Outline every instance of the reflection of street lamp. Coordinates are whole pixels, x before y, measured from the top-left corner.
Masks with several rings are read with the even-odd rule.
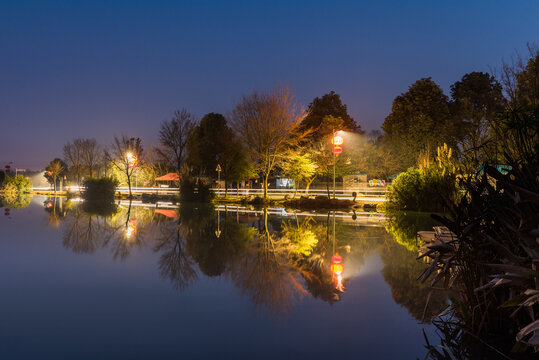
[[[336,247],[335,224],[335,210],[333,213],[333,255],[331,259],[331,264],[330,268],[332,275],[332,279],[334,283],[335,289],[340,292],[344,293],[345,290],[343,282],[343,274],[344,270],[342,257],[336,252]]]
[[[126,152],[127,163],[128,161],[128,166],[133,169],[133,173],[134,175],[134,170],[136,167],[137,159],[132,153],[128,152],[127,154]],[[135,187],[137,187],[137,181],[136,176],[134,176],[135,180]]]
[[[338,134],[342,132],[339,129],[336,133],[334,129],[333,132],[333,136],[331,140],[333,147],[332,151],[334,155],[333,180],[333,199],[335,199],[335,186],[336,160],[337,156],[342,152],[342,146],[344,141],[342,137]]]

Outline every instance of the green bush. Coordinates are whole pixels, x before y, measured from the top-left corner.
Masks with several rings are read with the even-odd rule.
[[[108,216],[114,214],[116,210],[116,206],[114,202],[115,189],[118,184],[117,180],[111,177],[104,177],[102,178],[87,178],[83,184],[85,189],[82,194],[82,196],[85,200],[82,206],[85,212],[91,214],[95,214],[103,216]]]
[[[453,203],[456,202],[458,195],[458,188],[456,178],[453,173],[447,173],[436,168],[428,168],[421,170],[414,168],[410,168],[405,172],[400,174],[389,188],[387,208],[394,210],[406,210],[436,212],[446,212],[448,201]]]
[[[0,207],[4,206],[4,207],[8,208],[17,209],[21,209],[26,207],[30,205],[32,199],[32,195],[26,194],[19,192],[9,192],[3,193],[0,197]]]
[[[14,176],[16,177],[6,176],[2,184],[1,190],[5,193],[27,192],[32,189],[32,184],[28,179],[21,175]]]
[[[116,180],[111,177],[105,177],[101,178],[88,178],[84,181],[83,185],[85,189],[82,194],[83,198],[87,201],[111,202],[114,200],[115,190],[118,184]]]
[[[202,181],[195,182],[190,179],[186,179],[181,182],[180,188],[180,202],[195,202],[202,203],[209,202],[213,199],[214,195],[209,184],[206,184]]]

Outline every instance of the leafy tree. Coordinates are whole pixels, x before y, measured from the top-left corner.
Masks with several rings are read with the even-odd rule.
[[[457,126],[451,121],[448,98],[439,87],[430,77],[418,80],[410,86],[407,92],[400,95],[393,101],[392,110],[385,120],[382,126],[395,153],[400,154],[400,160],[404,167],[412,166],[415,162],[420,151],[425,149],[429,146],[433,148],[444,143],[453,144],[455,139]]]
[[[183,108],[180,110],[175,111],[174,116],[170,121],[164,121],[161,125],[159,133],[161,148],[157,148],[157,152],[165,164],[176,171],[180,176],[185,162],[187,150],[186,149],[188,139],[195,125],[196,120],[192,114]]]
[[[65,162],[58,158],[56,158],[48,164],[45,168],[44,176],[48,181],[49,183],[53,185],[54,189],[54,193],[56,193],[57,187],[57,180],[60,179],[67,174],[68,170],[68,166]]]
[[[140,138],[127,138],[125,135],[120,138],[114,136],[114,141],[110,149],[105,152],[105,156],[114,168],[126,175],[129,191],[129,195],[132,199],[131,179],[136,168],[141,163],[144,153]]]
[[[473,169],[476,170],[477,166],[491,156],[492,151],[492,146],[488,146],[492,133],[491,125],[497,113],[503,111],[504,107],[504,101],[501,85],[497,82],[495,78],[487,73],[477,72],[473,72],[463,76],[461,80],[456,82],[451,86],[452,104],[452,109],[457,121],[461,125],[459,137],[459,144],[463,153],[470,161]]]
[[[304,120],[306,113],[296,104],[291,90],[286,86],[280,86],[265,92],[254,92],[250,95],[243,96],[233,111],[232,115],[233,127],[241,137],[247,148],[256,170],[262,175],[265,200],[267,197],[268,179],[271,172],[282,159],[290,146],[295,144],[307,135],[307,132],[300,132],[299,125]]]
[[[314,179],[316,175],[317,166],[312,157],[310,153],[301,151],[293,151],[285,161],[283,167],[284,173],[294,179],[296,183],[296,190],[294,194],[295,196],[300,181],[304,181],[308,184],[306,184],[307,192],[310,185]]]
[[[221,162],[224,160],[230,141],[234,139],[234,135],[232,131],[228,126],[224,116],[217,113],[209,113],[202,118],[199,125],[195,127],[189,139],[188,154],[190,164],[195,168],[200,175],[213,176],[219,163],[222,166]]]
[[[537,45],[528,43],[528,52],[529,56],[528,60],[524,60],[518,53],[515,60],[513,57],[511,63],[503,61],[502,65],[500,77],[503,89],[509,101],[509,105],[512,110],[519,110],[519,108],[534,108],[539,105],[539,48]]]
[[[365,132],[360,127],[348,113],[346,105],[342,103],[340,96],[333,91],[322,96],[321,98],[317,97],[309,104],[308,114],[302,122],[300,127],[304,130],[308,129],[312,130],[311,138],[315,140],[320,140],[325,134],[318,130],[324,125],[327,116],[330,116],[342,119],[342,125],[339,130],[354,132],[362,134]]]

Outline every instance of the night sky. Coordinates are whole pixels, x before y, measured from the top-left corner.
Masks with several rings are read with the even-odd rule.
[[[94,137],[102,144],[109,145],[114,134],[141,137],[146,147],[157,143],[159,124],[183,106],[200,117],[209,112],[228,113],[241,95],[256,89],[266,89],[280,82],[288,83],[295,91],[299,102],[307,106],[312,99],[333,90],[340,94],[354,119],[366,130],[378,129],[390,110],[392,100],[418,78],[430,76],[449,94],[449,86],[468,72],[499,68],[502,59],[509,59],[516,51],[525,54],[526,41],[539,41],[539,1],[431,1],[237,1],[29,1],[0,1],[0,165],[13,160],[14,167],[38,170],[55,157],[62,157],[62,145],[76,137]]]

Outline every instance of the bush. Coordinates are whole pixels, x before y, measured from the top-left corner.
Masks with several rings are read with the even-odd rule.
[[[114,200],[115,190],[118,184],[116,180],[111,177],[104,177],[102,178],[88,178],[84,181],[83,185],[85,189],[82,194],[83,198],[87,201],[96,201],[111,202]]]
[[[1,190],[5,193],[27,192],[32,189],[32,184],[28,179],[21,175],[14,176],[16,177],[6,176],[2,184]]]
[[[447,201],[456,202],[458,195],[458,188],[455,175],[451,173],[445,173],[432,168],[420,170],[416,168],[410,168],[405,172],[400,174],[389,188],[387,209],[438,212],[445,212],[447,209]]]
[[[200,180],[196,182],[190,179],[186,179],[181,182],[180,189],[180,202],[195,202],[202,203],[209,202],[213,199],[214,195],[211,189],[210,184],[207,184]]]
[[[86,188],[81,195],[84,199],[83,208],[84,211],[90,214],[95,214],[105,216],[111,215],[116,211],[116,207],[114,201],[115,190],[118,183],[113,177],[105,177],[101,178],[87,178],[82,185]]]

